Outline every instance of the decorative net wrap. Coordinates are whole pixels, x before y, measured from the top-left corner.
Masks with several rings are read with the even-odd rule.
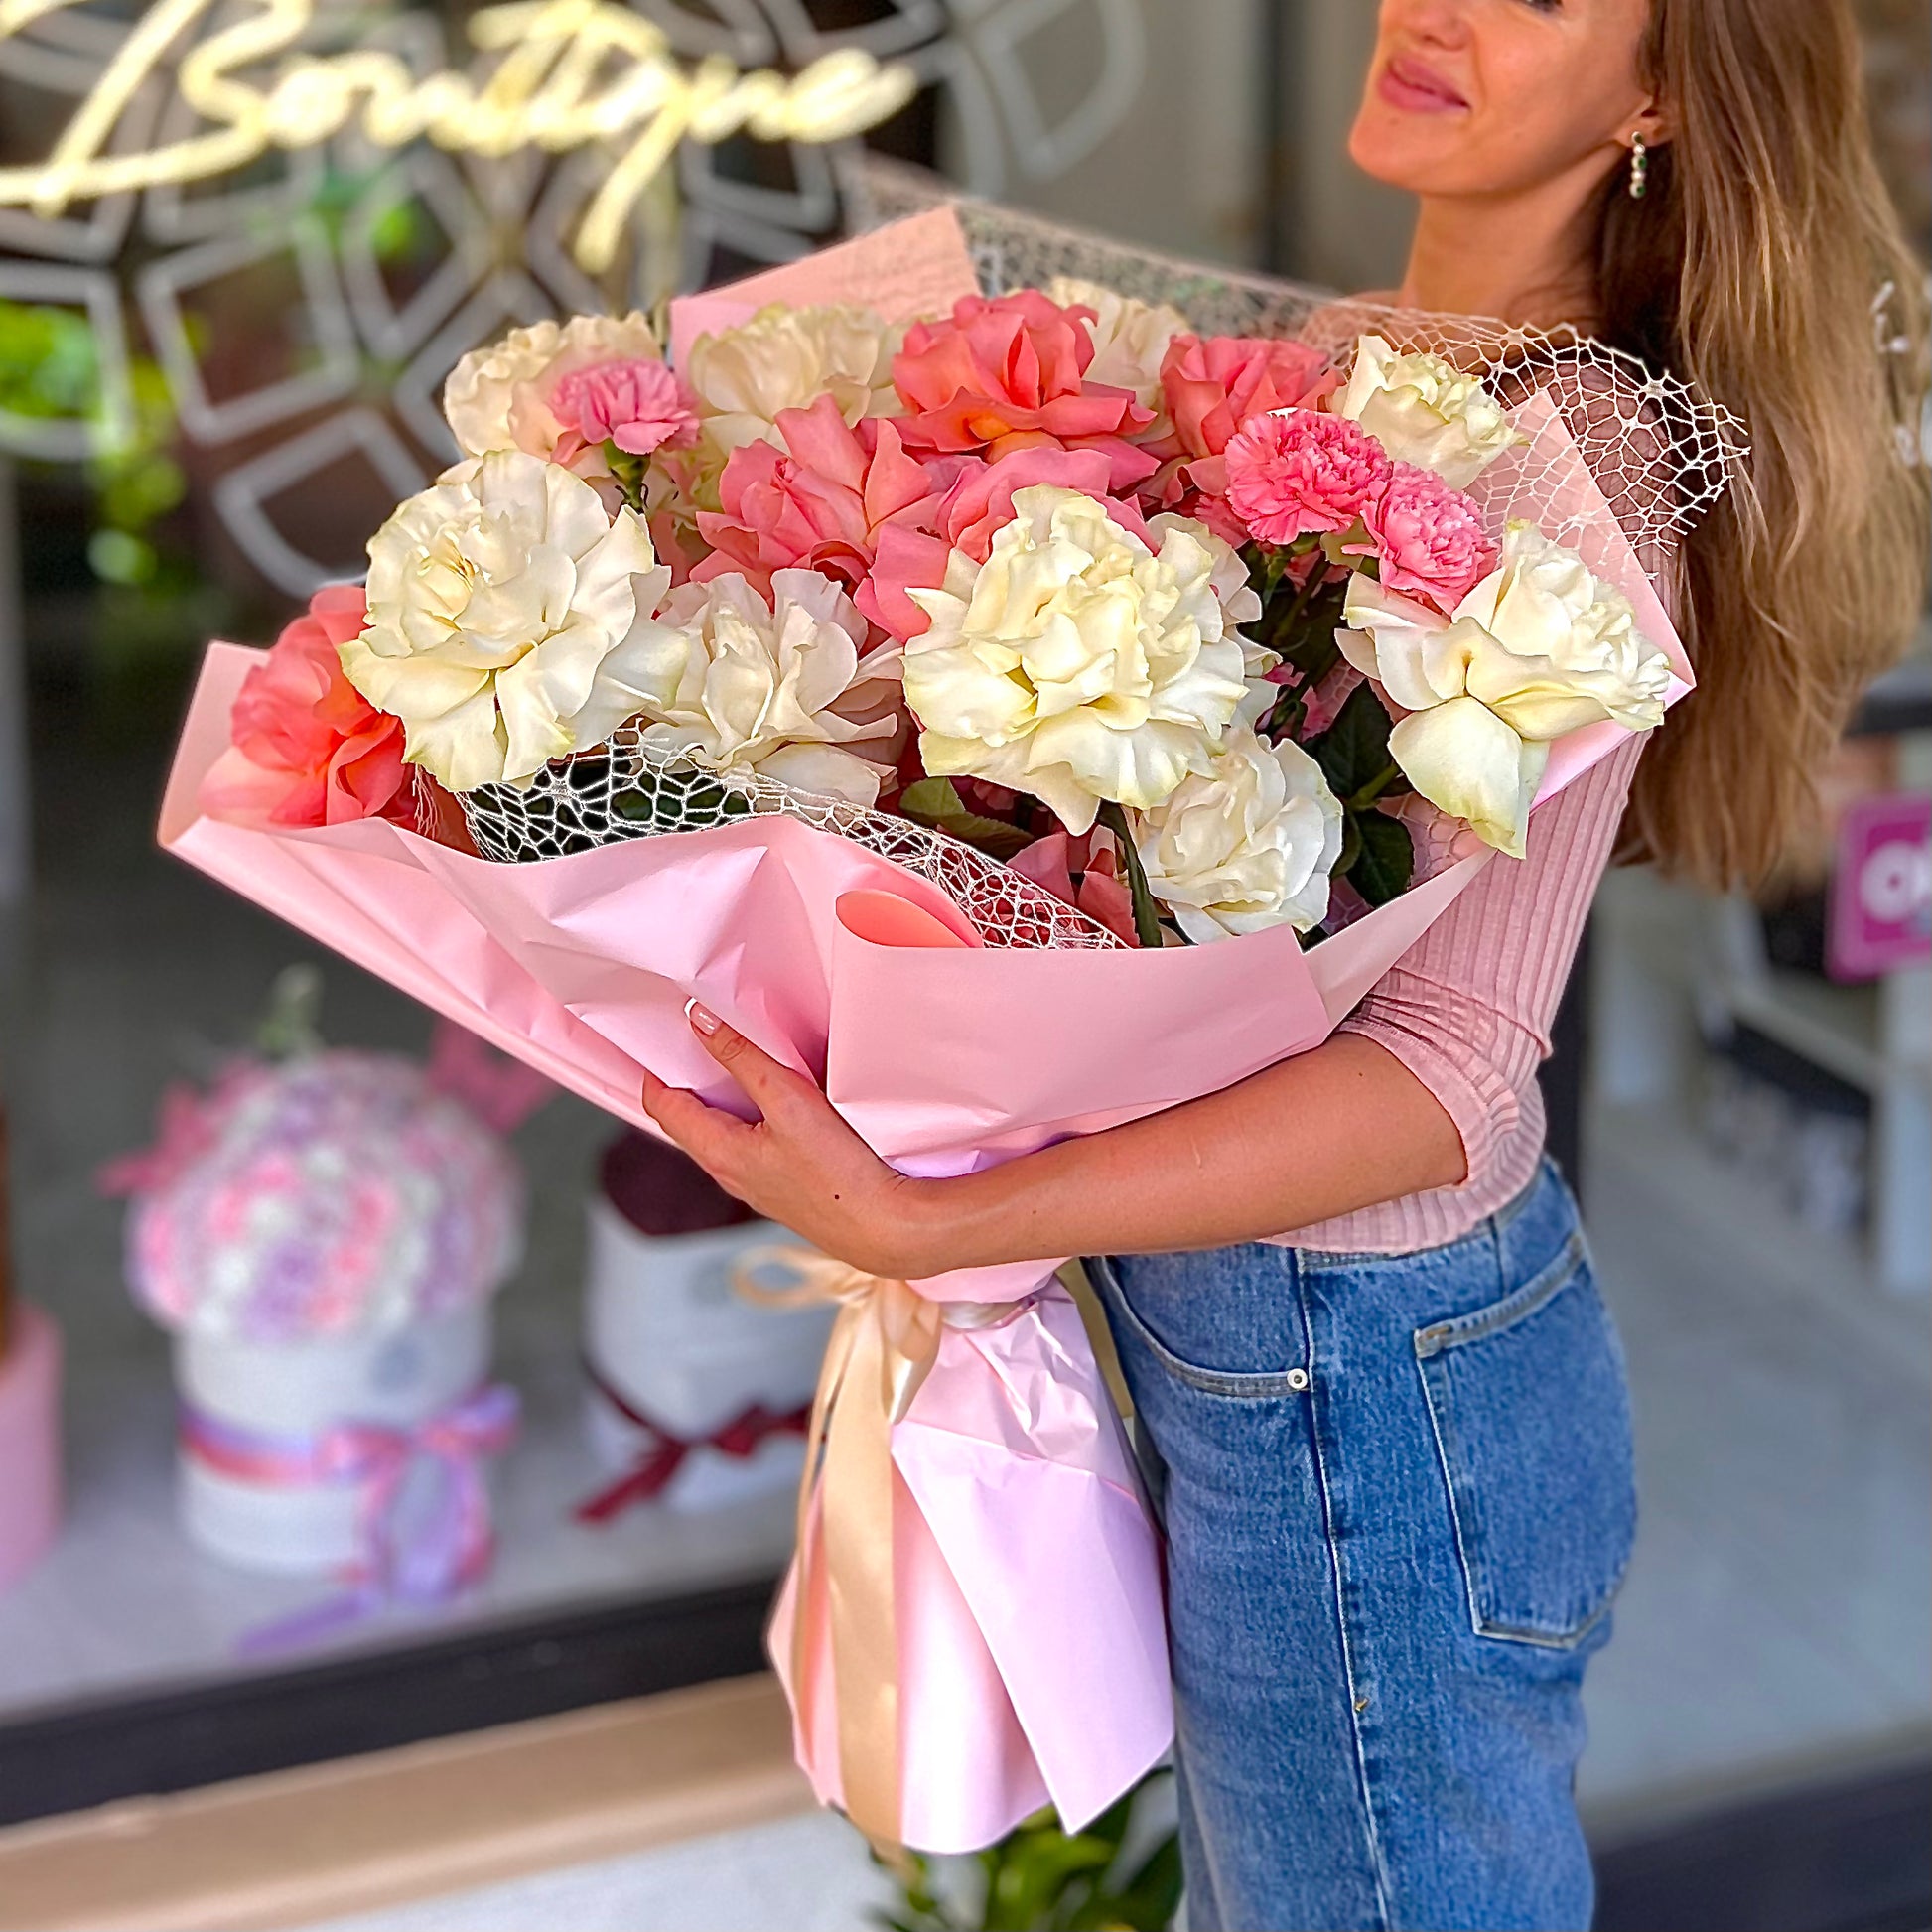
[[[550,763],[523,789],[507,784],[483,785],[462,797],[466,820],[480,854],[488,860],[517,863],[584,851],[622,839],[716,828],[747,817],[783,815],[851,840],[941,888],[989,943],[1017,947],[1119,947],[1123,941],[1028,878],[961,841],[888,813],[797,790],[747,769],[712,769],[644,741],[636,727],[623,727],[604,746]]]
[[[1745,449],[1736,419],[1680,380],[1651,373],[1639,359],[1568,328],[1534,331],[1483,319],[1425,314],[1151,253],[955,194],[945,183],[918,170],[869,157],[853,170],[854,198],[870,226],[951,204],[960,219],[983,294],[993,295],[1072,276],[1180,311],[1201,336],[1294,337],[1345,365],[1361,334],[1382,334],[1402,351],[1432,350],[1482,381],[1508,405],[1549,390],[1594,482],[1648,574],[1665,577],[1677,542],[1729,483]],[[941,887],[990,945],[1115,947],[1124,942],[1016,871],[950,837],[884,812],[801,792],[749,771],[711,769],[643,743],[637,730],[625,727],[604,746],[546,766],[526,788],[486,784],[460,800],[470,834],[485,859],[522,863],[658,833],[711,829],[747,816],[782,814],[850,839]],[[1587,514],[1532,462],[1515,463],[1506,494],[1488,498],[1491,510],[1529,517],[1554,541],[1575,543]]]
[[[1484,383],[1508,406],[1547,388],[1602,495],[1647,571],[1658,576],[1678,541],[1732,483],[1746,448],[1737,418],[1678,378],[1652,373],[1640,359],[1565,325],[1541,331],[1491,320],[1410,310],[1222,267],[1164,256],[957,194],[935,176],[904,164],[869,157],[852,170],[852,203],[871,226],[951,205],[961,224],[983,293],[994,295],[1069,277],[1096,283],[1127,297],[1173,306],[1198,335],[1295,338],[1346,367],[1360,335],[1381,334],[1401,352],[1434,351]],[[1553,541],[1570,542],[1576,525],[1547,513],[1547,479],[1530,463],[1516,465],[1508,512],[1532,517]]]

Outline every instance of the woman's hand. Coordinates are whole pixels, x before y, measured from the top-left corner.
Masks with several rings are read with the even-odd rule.
[[[837,1113],[816,1084],[772,1058],[694,1001],[687,1011],[692,1027],[713,1056],[730,1071],[762,1116],[750,1124],[644,1072],[642,1104],[652,1120],[730,1193],[837,1259],[868,1273],[894,1279],[919,1279],[943,1271],[942,1245],[926,1236],[924,1209],[933,1183],[910,1180],[881,1161]]]

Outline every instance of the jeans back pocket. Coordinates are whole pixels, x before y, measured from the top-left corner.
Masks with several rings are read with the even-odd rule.
[[[1574,1236],[1554,1262],[1532,1281],[1487,1309],[1416,1330],[1415,1346],[1445,1478],[1473,1628],[1485,1636],[1559,1647],[1578,1643],[1606,1612],[1627,1563],[1634,1533],[1636,1505],[1628,1403],[1621,1353],[1579,1236]]]

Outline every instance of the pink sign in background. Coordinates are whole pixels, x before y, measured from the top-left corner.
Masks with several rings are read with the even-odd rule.
[[[1900,966],[1932,958],[1932,794],[1890,793],[1859,799],[1844,814],[1839,831],[1832,880],[1827,963],[1831,977],[1843,983],[1874,979]]]

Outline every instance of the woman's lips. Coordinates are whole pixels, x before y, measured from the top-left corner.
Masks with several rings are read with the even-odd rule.
[[[1449,83],[1427,67],[1405,57],[1395,57],[1384,67],[1377,80],[1377,91],[1386,102],[1405,112],[1439,113],[1465,110],[1468,103]]]

